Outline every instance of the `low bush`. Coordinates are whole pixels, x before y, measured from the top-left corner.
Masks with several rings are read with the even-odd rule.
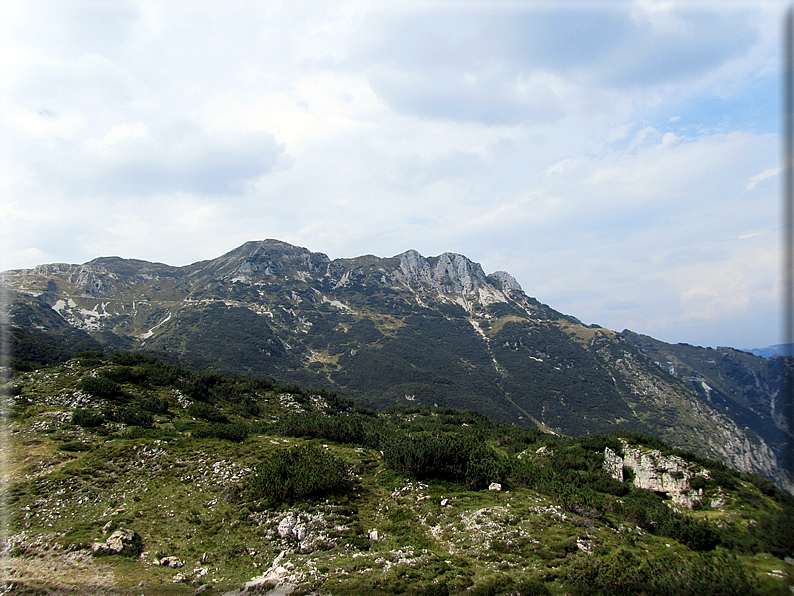
[[[348,472],[344,462],[322,448],[310,444],[277,451],[256,466],[250,485],[254,498],[265,498],[276,503],[287,502],[302,498],[324,494],[342,488],[348,479]]]
[[[633,523],[651,533],[675,539],[694,550],[703,551],[711,550],[721,543],[720,535],[715,527],[707,521],[676,512],[672,509],[660,498],[650,491],[639,489],[633,489],[625,498],[623,503],[617,507],[616,512],[629,522]]]
[[[154,413],[164,414],[168,412],[169,404],[166,399],[153,396],[144,399],[141,403],[141,409]]]
[[[119,384],[109,378],[101,377],[84,377],[80,383],[80,388],[87,393],[93,396],[112,400],[117,399],[125,395]]]
[[[100,413],[92,410],[80,409],[75,409],[72,414],[71,423],[84,428],[94,428],[100,426],[104,421],[104,416]]]
[[[487,487],[492,482],[505,482],[509,471],[508,460],[482,442],[471,436],[448,433],[417,432],[409,435],[394,434],[385,438],[382,447],[384,459],[389,467],[398,472],[421,480],[434,479],[444,480],[465,485],[471,489],[479,489]]]
[[[67,442],[60,445],[60,450],[70,452],[77,452],[88,451],[92,449],[92,445],[78,441],[74,441],[72,442]]]
[[[191,436],[195,438],[217,438],[237,442],[241,442],[249,435],[249,427],[245,423],[238,422],[234,423],[214,423],[197,425],[191,429]]]
[[[140,409],[136,408],[124,408],[120,407],[115,409],[114,417],[116,421],[132,426],[140,426],[146,428],[152,427],[153,422],[153,418],[151,414]]]
[[[754,596],[759,593],[757,580],[750,574],[744,564],[734,555],[722,551],[712,554],[694,554],[684,557],[672,554],[656,557],[638,556],[624,548],[613,555],[580,557],[568,568],[568,580],[581,594],[626,595],[644,594],[648,596],[714,596],[737,595]]]
[[[195,402],[186,409],[187,414],[196,418],[201,418],[210,422],[227,423],[228,419],[225,414],[212,405],[202,402]]]
[[[360,417],[356,415],[344,415],[330,416],[313,412],[290,416],[278,422],[273,428],[276,433],[286,436],[298,437],[321,438],[340,443],[355,444],[360,444],[364,441],[365,435],[364,427]]]
[[[146,369],[142,367],[122,366],[116,366],[103,372],[102,377],[107,378],[117,383],[147,384],[147,378]]]
[[[176,430],[172,428],[161,428],[157,427],[151,428],[146,428],[139,426],[130,426],[118,435],[118,438],[123,439],[161,439],[159,440],[176,438],[177,434]]]

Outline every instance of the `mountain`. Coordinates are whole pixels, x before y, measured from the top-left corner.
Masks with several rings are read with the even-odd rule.
[[[4,273],[8,289],[12,340],[18,369],[45,359],[58,360],[49,347],[73,353],[87,347],[105,350],[149,350],[206,368],[234,371],[333,390],[378,410],[394,404],[475,409],[499,420],[575,437],[619,430],[642,432],[748,472],[763,474],[791,490],[791,482],[778,462],[790,432],[780,414],[778,387],[783,359],[768,360],[726,348],[709,357],[709,349],[696,348],[681,354],[652,338],[588,326],[526,295],[514,278],[504,271],[486,275],[481,266],[454,252],[426,258],[412,249],[388,259],[371,256],[331,260],[325,255],[275,240],[247,243],[218,258],[181,267],[113,257],[99,258],[82,265],[52,264]]]
[[[794,349],[794,344],[778,344],[762,348],[758,348],[747,350],[742,350],[752,353],[752,354],[766,358],[770,358],[776,355],[781,355],[792,354]]]

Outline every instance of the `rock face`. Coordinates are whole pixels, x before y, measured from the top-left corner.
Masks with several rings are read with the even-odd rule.
[[[105,542],[95,542],[92,546],[92,555],[97,556],[110,555],[135,556],[139,555],[142,549],[143,542],[141,536],[132,530],[127,528],[119,528],[110,535]]]
[[[392,272],[392,277],[396,282],[410,285],[419,284],[429,289],[445,293],[473,293],[480,287],[490,285],[490,282],[479,264],[471,261],[462,255],[454,253],[444,253],[437,257],[429,259],[425,258],[415,250],[410,250],[396,256],[399,261],[399,267]],[[510,289],[520,288],[515,280],[508,275],[512,283],[503,277],[504,283]]]
[[[329,542],[328,530],[329,524],[321,513],[309,514],[297,511],[287,511],[278,523],[275,532],[275,536],[291,544],[299,552],[308,553]]]
[[[695,465],[675,456],[665,456],[660,451],[637,446],[632,446],[623,440],[623,458],[608,447],[605,450],[604,470],[615,479],[622,482],[624,466],[634,473],[633,485],[639,488],[667,494],[675,504],[690,509],[703,498],[703,489],[691,489],[690,483],[692,478],[698,476],[707,478],[709,474],[707,470],[700,469]]]

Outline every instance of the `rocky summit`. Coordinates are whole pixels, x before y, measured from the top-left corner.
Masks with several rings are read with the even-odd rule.
[[[746,472],[759,473],[792,491],[791,479],[779,463],[791,434],[783,415],[780,388],[785,359],[766,359],[728,348],[713,349],[668,344],[628,331],[619,332],[585,324],[527,295],[513,277],[502,270],[487,275],[480,265],[454,252],[426,258],[412,249],[387,259],[374,256],[330,260],[326,255],[275,240],[248,242],[218,258],[181,267],[106,256],[81,265],[51,264],[3,273],[8,292],[14,366],[19,370],[59,362],[80,351],[145,350],[201,369],[241,373],[334,391],[378,411],[396,404],[474,409],[498,420],[562,435],[584,436],[615,431],[641,432]]]

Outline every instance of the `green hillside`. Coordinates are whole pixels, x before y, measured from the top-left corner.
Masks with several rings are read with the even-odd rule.
[[[4,585],[15,594],[239,594],[246,583],[248,592],[350,594],[787,594],[794,583],[794,567],[783,559],[794,556],[794,500],[763,479],[672,448],[650,437],[628,432],[572,439],[498,421],[473,411],[411,404],[377,413],[327,391],[279,385],[265,379],[190,370],[142,354],[120,353],[107,357],[91,351],[57,366],[16,373],[10,388],[12,405],[7,434],[11,457],[5,469],[5,501],[11,513]],[[609,453],[629,456],[636,449],[666,466],[684,466],[683,472],[670,472],[697,498],[693,509],[675,503],[672,494],[635,487],[647,470],[625,468],[619,481],[604,466]],[[113,536],[130,536],[121,554],[106,554]]]

